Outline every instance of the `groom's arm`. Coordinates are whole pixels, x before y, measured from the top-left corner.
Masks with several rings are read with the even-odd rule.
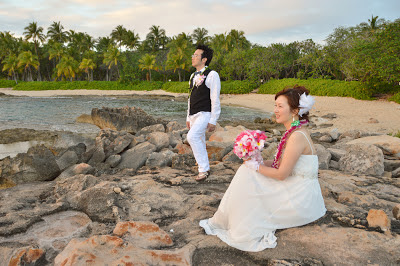
[[[211,117],[209,123],[210,124],[215,126],[220,115],[221,110],[220,103],[220,95],[221,85],[220,78],[217,72],[215,71],[211,71],[208,75],[206,80],[206,84],[210,89],[211,109]]]

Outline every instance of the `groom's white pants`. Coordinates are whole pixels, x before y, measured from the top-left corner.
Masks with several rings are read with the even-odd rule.
[[[211,116],[211,112],[200,112],[190,116],[189,115],[190,129],[187,135],[187,139],[192,149],[195,158],[198,165],[198,172],[205,172],[210,170],[209,162],[206,147],[206,140],[205,133],[206,135],[207,126],[210,120]]]

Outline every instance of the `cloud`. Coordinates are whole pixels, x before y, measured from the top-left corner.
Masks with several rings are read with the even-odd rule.
[[[108,36],[117,25],[121,25],[138,33],[142,41],[153,24],[165,29],[168,36],[176,35],[182,32],[191,33],[195,28],[200,27],[206,28],[211,36],[217,34],[228,32],[232,29],[243,30],[250,41],[264,45],[275,42],[289,42],[311,38],[318,41],[325,39],[338,26],[353,26],[367,20],[372,14],[390,20],[398,18],[397,12],[400,8],[400,0],[356,0],[352,1],[344,0],[329,1],[311,0],[206,0],[141,0],[129,1],[117,0],[112,2],[104,0],[65,0],[61,1],[39,0],[26,1],[18,0],[1,0],[0,5],[0,31],[10,31],[21,35],[23,30],[30,22],[35,21],[47,30],[53,21],[60,21],[66,30],[84,31],[95,37]]]

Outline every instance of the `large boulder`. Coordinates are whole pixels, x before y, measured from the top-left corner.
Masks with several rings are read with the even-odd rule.
[[[151,154],[150,155],[146,161],[146,166],[153,167],[160,167],[171,166],[172,164],[172,158],[175,154],[175,153],[167,149],[160,152],[154,152]]]
[[[372,136],[364,137],[350,141],[350,142],[346,143],[350,145],[353,144],[365,144],[374,145],[380,148],[385,152],[393,155],[400,158],[400,138],[390,136],[386,135],[381,135],[379,136]]]
[[[243,131],[247,130],[245,127],[241,126],[234,127],[230,126],[227,126],[223,128],[222,127],[218,127],[216,131],[210,136],[209,141],[224,142],[226,142],[233,143],[238,135]]]
[[[144,142],[139,144],[125,152],[121,155],[122,157],[120,164],[118,166],[119,169],[130,168],[136,170],[144,165],[148,157],[152,152],[156,151],[156,146],[148,142]]]
[[[211,161],[222,161],[223,157],[233,150],[233,142],[222,142],[212,141],[208,141],[207,144],[207,149],[208,157],[210,160]]]
[[[67,151],[59,158],[56,161],[61,171],[63,171],[67,168],[79,162],[79,160],[78,156],[74,151],[70,150],[68,151]]]
[[[355,174],[362,174],[374,176],[381,176],[384,172],[384,158],[382,150],[373,145],[361,144],[355,144],[351,145],[348,145],[346,149],[346,154],[340,158],[339,163],[339,169],[342,171],[349,172]]]
[[[13,182],[13,183],[18,184],[29,182],[40,181],[47,181],[55,179],[61,172],[54,155],[48,148],[43,145],[32,147],[26,153],[19,153],[16,157],[12,158],[8,157],[3,160],[1,164],[1,169],[0,171],[1,177]]]
[[[154,124],[156,125],[152,125],[144,127],[137,132],[137,135],[146,135],[153,132],[165,132],[165,126],[162,124]]]
[[[319,168],[320,169],[329,169],[329,166],[331,158],[331,153],[323,146],[319,144],[315,144],[316,151],[318,156]]]
[[[102,129],[107,128],[119,131],[126,131],[130,133],[135,134],[142,128],[151,125],[160,123],[165,124],[166,122],[155,118],[149,115],[143,110],[137,107],[130,107],[126,106],[121,108],[111,108],[103,107],[102,109],[94,108],[91,113],[93,123]]]
[[[153,132],[148,134],[146,140],[156,146],[156,150],[158,151],[164,148],[165,148],[169,147],[170,143],[170,138],[168,134],[163,132]]]

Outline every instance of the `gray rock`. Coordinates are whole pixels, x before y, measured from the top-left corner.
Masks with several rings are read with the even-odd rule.
[[[78,161],[81,162],[82,162],[83,155],[86,151],[86,147],[87,148],[85,144],[83,143],[77,143],[79,144],[69,147],[68,147],[67,151],[74,151],[78,157]]]
[[[164,132],[165,134],[165,128],[163,124],[154,124],[156,125],[152,125],[144,127],[138,132],[137,131],[137,135],[146,135],[155,132]]]
[[[79,159],[77,154],[73,151],[72,150],[68,150],[59,158],[56,161],[61,171],[63,171],[67,168],[74,164],[78,163]]]
[[[134,137],[131,142],[131,143],[128,147],[128,149],[130,149],[137,145],[146,141],[146,135],[140,135],[138,136],[134,136]]]
[[[153,118],[140,108],[136,107],[131,107],[126,106],[121,108],[110,108],[104,107],[101,109],[96,108],[92,109],[91,116],[94,124],[101,128],[101,129],[108,128],[119,131],[124,131],[128,132],[132,134],[136,134],[141,128],[151,125],[163,123],[167,122],[157,119]]]
[[[243,162],[233,151],[233,150],[231,151],[222,158],[222,162],[241,163]]]
[[[330,162],[331,158],[331,153],[323,146],[319,144],[315,144],[316,152],[317,152],[319,165],[319,169],[329,169]]]
[[[281,132],[280,131],[276,129],[272,129],[273,133],[273,135],[277,136],[281,136]]]
[[[330,160],[329,164],[329,168],[337,170],[339,170],[339,162],[334,160]]]
[[[164,148],[167,148],[170,144],[169,134],[162,132],[152,132],[147,135],[147,141],[155,145],[156,146],[156,150],[158,151]]]
[[[146,161],[146,166],[151,167],[160,167],[171,166],[172,164],[172,158],[175,154],[175,153],[171,151],[166,149],[158,153],[156,152],[154,152],[151,154],[150,155]]]
[[[393,171],[392,172],[392,177],[395,178],[399,178],[400,176],[400,167],[398,168]]]
[[[166,133],[169,135],[169,143],[173,148],[177,145],[183,143],[182,138],[180,132],[176,131],[172,131],[174,132],[170,132]]]
[[[325,142],[329,143],[333,141],[332,137],[329,135],[324,135],[318,139],[320,142]]]
[[[394,169],[400,168],[400,160],[392,160],[384,159],[384,167],[385,171],[391,171],[389,172],[396,170]]]
[[[102,141],[102,145],[104,148],[105,157],[107,158],[112,155],[121,153],[123,151],[130,145],[134,137],[134,136],[124,131],[116,131],[108,129],[102,129],[96,139],[96,146],[98,145],[98,141],[97,138],[99,138],[101,143]]]
[[[110,165],[111,168],[113,168],[117,166],[121,161],[122,159],[121,155],[117,154],[113,154],[115,155],[112,155],[106,159],[105,163],[109,165]]]
[[[384,171],[384,157],[382,151],[374,145],[358,144],[354,144],[352,145],[348,145],[345,156],[344,154],[339,161],[340,170],[342,171],[349,172],[355,174],[363,174],[375,176],[381,176]]]
[[[156,146],[148,142],[144,142],[137,145],[131,149],[130,149],[122,154],[122,159],[119,165],[118,166],[119,169],[129,168],[134,169],[136,170],[144,165],[149,155],[156,150]]]
[[[96,147],[95,147],[92,155],[89,161],[88,160],[88,164],[92,165],[96,165],[102,163],[106,158],[105,151],[104,153],[104,148],[102,143],[96,144]]]
[[[177,169],[191,169],[196,163],[196,161],[193,155],[194,154],[177,154],[173,156],[172,161],[172,168]]]
[[[170,121],[166,126],[166,131],[164,132],[171,132],[184,129],[187,127],[184,125],[179,124],[177,121]]]
[[[332,158],[331,159],[335,161],[339,161],[341,157],[345,155],[346,153],[346,151],[341,149],[330,148],[326,149],[331,153]]]
[[[85,144],[85,151],[86,149],[90,149],[95,146],[94,136],[93,134],[83,135],[85,134],[64,133],[60,133],[52,146],[53,149],[72,149],[70,148],[76,146],[81,143]],[[80,152],[72,148],[79,156]],[[80,146],[77,148],[79,149],[82,147]]]
[[[88,164],[84,163],[80,163],[80,164],[73,165],[69,167],[58,176],[56,180],[58,180],[68,178],[76,175],[83,174],[94,174],[95,172],[95,168]]]
[[[264,160],[273,160],[275,156],[277,149],[278,143],[274,142],[272,143],[271,143],[266,147],[262,150],[261,154]]]
[[[16,184],[37,181],[47,181],[52,180],[58,176],[61,172],[59,167],[53,154],[48,148],[43,145],[32,147],[26,153],[19,153],[16,157],[12,158],[8,157],[3,160],[1,164],[0,174],[2,179],[6,179]]]
[[[329,133],[329,135],[333,138],[331,139],[335,141],[339,138],[340,134],[337,128],[332,129]]]

